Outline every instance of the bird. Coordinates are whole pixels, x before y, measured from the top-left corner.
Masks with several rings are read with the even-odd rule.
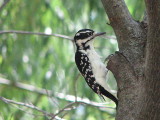
[[[116,109],[118,105],[118,99],[112,94],[108,91],[109,89],[109,88],[106,82],[106,78],[108,71],[108,70],[105,65],[101,60],[100,56],[98,54],[95,50],[93,44],[94,38],[106,34],[106,32],[100,32],[98,33],[93,30],[89,29],[81,29],[75,34],[74,38],[74,42],[76,47],[75,58],[75,62],[77,67],[81,74],[84,78],[89,87],[97,94],[105,100],[104,97],[104,96],[112,100],[116,105]]]

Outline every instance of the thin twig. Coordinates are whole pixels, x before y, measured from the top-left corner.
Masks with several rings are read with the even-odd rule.
[[[29,91],[44,95],[48,96],[49,94],[51,97],[52,93],[50,90],[47,90],[48,93],[46,93],[46,89],[38,88],[32,85],[30,85],[18,82],[14,83],[13,83],[9,80],[4,78],[0,78],[0,84],[11,85],[18,88]],[[63,93],[56,93],[55,97],[59,98],[57,99],[61,99],[71,102],[75,102],[75,99],[77,99],[77,102],[82,104],[89,105],[93,107],[97,107],[101,110],[104,111],[106,110],[102,109],[100,108],[104,108],[104,106],[107,103],[100,103],[92,101],[91,101],[87,98],[82,98],[77,96],[77,98],[74,97],[76,96],[70,95],[66,95]],[[105,107],[106,108],[115,109],[110,107],[109,107]]]
[[[3,97],[0,97],[0,101],[1,100],[6,103],[10,103],[22,106],[26,106],[25,107],[33,109],[38,111],[44,114],[45,115],[50,115],[50,113],[46,113],[48,112],[42,110],[37,107],[36,106],[25,103],[13,101],[14,100],[7,99]]]
[[[10,103],[11,105],[17,109],[21,110],[22,111],[27,114],[38,117],[42,116],[40,117],[44,116],[43,112],[42,114],[36,114],[29,112],[24,109],[20,107],[19,106],[21,105],[17,106],[17,104],[14,104]],[[27,108],[29,107],[24,106]]]
[[[108,107],[104,106],[104,102],[103,104],[101,103],[97,103],[89,100],[85,98],[85,100],[83,97],[83,99],[79,97],[76,97],[72,95],[66,95],[62,93],[57,93],[56,97],[60,99],[67,100],[65,101],[69,101],[72,103],[70,103],[63,108],[57,111],[59,112],[55,113],[48,113],[47,111],[41,110],[41,109],[37,107],[32,104],[25,103],[19,102],[18,102],[4,98],[5,97],[0,97],[0,101],[1,100],[6,103],[8,104],[9,103],[14,105],[18,105],[33,109],[40,112],[44,115],[48,117],[49,118],[51,118],[51,120],[55,119],[60,120],[61,120],[63,119],[57,116],[67,111],[70,111],[74,109],[75,107],[73,106],[81,104],[82,105],[88,105],[92,107],[95,107],[102,111],[107,111],[103,108],[115,109],[111,107]],[[31,91],[41,94],[49,96],[51,95],[51,91],[47,90],[47,94],[46,92],[46,89],[42,89],[34,87],[34,86],[21,83],[17,82],[18,83],[11,83],[11,81],[4,78],[0,78],[0,83],[2,84],[15,86],[22,89]],[[21,108],[19,108],[20,110],[24,111],[26,111]],[[33,114],[36,116],[41,116],[39,115]],[[71,109],[68,109],[69,108]]]
[[[116,36],[112,36],[104,35],[99,37],[102,37],[100,38],[109,39],[116,40]]]
[[[53,34],[55,33],[51,34],[46,33],[36,32],[22,31],[12,30],[8,30],[10,31],[0,31],[0,34],[7,34],[11,33],[16,34],[27,34],[38,35],[49,36],[53,36],[62,38],[67,39],[73,41],[73,38],[65,35],[57,34]]]
[[[73,107],[75,104],[80,105],[78,104],[83,104],[93,106],[84,102],[80,102],[76,101],[71,103],[70,103],[64,107],[64,108],[60,110],[55,114],[54,114],[50,120],[52,120],[56,117],[54,116],[57,116],[63,112],[66,111],[67,108],[72,108],[72,109],[69,110],[72,110],[73,109]],[[109,108],[114,109],[112,107],[108,107],[102,106],[105,108]],[[95,107],[95,106],[94,105],[94,107]]]
[[[51,97],[51,92],[46,89],[45,88],[46,92],[47,95],[55,105],[59,108],[59,104],[57,103],[56,98]]]
[[[6,31],[0,31],[0,34],[25,34],[38,35],[49,36],[53,36],[62,38],[67,39],[73,41],[73,37],[71,37],[64,35],[52,33],[53,34],[44,33],[40,32],[36,32],[22,31],[13,30],[10,30]],[[107,39],[111,39],[116,40],[116,38],[117,37],[113,36],[104,35],[100,37]]]
[[[50,120],[53,120],[55,117],[63,112],[68,108],[74,107],[72,106],[78,103],[76,102],[72,102],[74,103],[70,103],[64,107],[64,108],[60,110],[55,114],[54,114]]]
[[[50,117],[54,116],[54,118],[56,118],[58,120],[64,120],[62,118],[58,117],[58,116],[51,113],[45,112],[47,111],[42,110],[39,108],[33,105],[27,103],[19,102],[14,101],[3,97],[0,97],[0,100],[6,103],[7,104],[11,103],[10,104],[18,105],[33,109],[42,113],[43,113],[43,115]],[[23,109],[18,107],[18,109],[19,109],[23,111],[24,111]],[[38,116],[42,116],[40,115],[35,115]],[[25,111],[25,112],[26,112],[27,111]],[[30,114],[30,113],[29,112],[29,114]],[[33,115],[33,114],[32,113],[32,115]]]

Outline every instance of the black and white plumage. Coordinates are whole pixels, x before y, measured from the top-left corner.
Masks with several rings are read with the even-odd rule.
[[[108,70],[101,60],[99,55],[98,55],[94,49],[93,44],[93,39],[97,36],[99,36],[105,34],[104,32],[102,33],[95,33],[93,30],[89,29],[82,29],[77,32],[74,37],[74,41],[76,45],[77,49],[75,55],[75,61],[78,68],[80,72],[85,79],[89,87],[96,93],[104,98],[103,96],[105,96],[112,100],[118,105],[118,101],[116,97],[109,92],[108,91],[109,89],[107,84],[106,83],[106,77]]]

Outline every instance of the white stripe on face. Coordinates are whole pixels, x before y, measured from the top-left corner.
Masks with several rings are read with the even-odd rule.
[[[80,36],[80,34],[87,33],[85,34],[92,33],[92,31],[85,31],[83,32],[79,32],[74,36]]]
[[[84,31],[80,32],[78,33],[89,33],[93,31],[91,31],[87,30],[89,31],[87,31],[82,32]]]

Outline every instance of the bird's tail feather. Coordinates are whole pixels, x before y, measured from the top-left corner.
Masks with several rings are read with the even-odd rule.
[[[105,96],[110,99],[114,102],[115,102],[117,108],[118,104],[118,99],[113,95],[102,87],[101,89],[101,93]]]

